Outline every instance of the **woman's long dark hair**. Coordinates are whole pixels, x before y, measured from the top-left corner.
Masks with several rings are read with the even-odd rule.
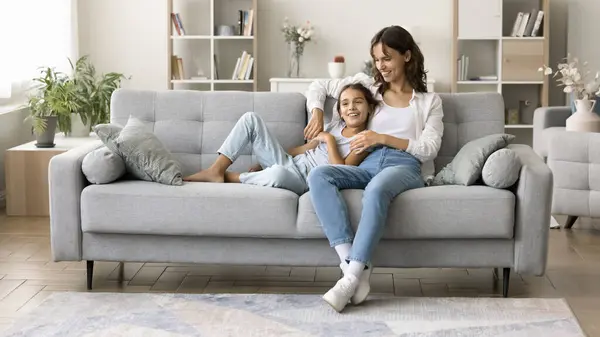
[[[389,26],[381,30],[372,38],[371,45],[371,54],[372,58],[374,46],[380,43],[384,46],[395,50],[404,55],[408,51],[412,52],[410,60],[406,63],[405,72],[406,79],[416,92],[427,92],[427,75],[424,66],[424,57],[419,47],[410,33],[400,26]],[[373,61],[375,84],[379,86],[378,91],[382,95],[389,87],[389,83],[385,82],[379,70],[375,68],[375,63]]]
[[[348,89],[352,89],[360,91],[363,95],[367,103],[370,108],[369,115],[370,117],[374,113],[376,106],[380,103],[374,96],[370,90],[360,83],[351,83],[346,85],[341,89],[339,94],[337,98],[337,109],[338,115],[342,118],[341,114],[340,101],[342,93]]]

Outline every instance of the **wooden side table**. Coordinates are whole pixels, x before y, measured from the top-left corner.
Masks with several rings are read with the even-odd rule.
[[[48,172],[49,162],[52,157],[82,145],[99,140],[93,133],[90,137],[66,137],[57,134],[55,138],[55,148],[37,148],[34,141],[8,149],[5,154],[6,203],[6,214],[10,216],[49,216],[49,185]]]

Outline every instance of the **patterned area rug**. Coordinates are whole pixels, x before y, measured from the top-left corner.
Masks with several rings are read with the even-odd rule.
[[[82,336],[86,337],[141,336],[147,337],[162,336],[202,336],[219,337],[223,336],[264,337],[359,336],[363,337],[382,336],[386,337],[397,336],[520,336],[568,337],[584,335],[566,302],[561,299],[446,298],[426,298],[374,297],[359,306],[348,306],[342,314],[336,313],[316,295],[262,294],[137,294],[107,293],[66,293],[53,294],[29,315],[20,319],[10,328],[4,332],[3,336]]]

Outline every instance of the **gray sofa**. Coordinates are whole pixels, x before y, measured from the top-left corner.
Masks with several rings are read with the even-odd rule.
[[[600,172],[598,168],[600,163],[600,153],[596,149],[600,148],[600,133],[570,132],[565,131],[566,119],[571,116],[571,108],[567,106],[560,106],[556,107],[545,107],[536,109],[534,113],[534,149],[547,163],[553,173],[553,194],[551,212],[556,215],[568,215],[564,228],[571,228],[579,217],[600,217]]]
[[[53,157],[50,163],[50,211],[52,252],[55,261],[88,261],[88,285],[91,289],[93,261],[116,261],[313,266],[338,266],[338,256],[329,246],[314,211],[308,193],[300,196],[286,190],[237,184],[187,183],[179,187],[126,179],[104,185],[89,185],[80,167],[85,155],[102,144],[98,142]],[[506,297],[510,270],[527,275],[543,275],[546,265],[552,184],[551,171],[529,146],[511,145],[523,162],[519,184],[510,191],[483,186],[437,186],[412,190],[399,195],[392,203],[385,233],[373,259],[375,267],[504,268],[504,293]],[[149,91],[119,89],[112,97],[112,122],[124,125],[130,114],[154,123],[154,132],[179,159],[186,174],[205,168],[216,158],[216,151],[238,118],[247,111],[258,112],[286,148],[303,143],[303,130],[307,120],[305,96],[297,93],[246,92]],[[497,93],[440,94],[443,101],[445,128],[442,146],[436,161],[437,170],[448,163],[466,142],[486,135],[504,132],[503,98]],[[361,190],[344,190],[343,194],[349,206],[352,222],[355,229],[361,212]],[[243,170],[255,163],[249,149],[231,169]],[[326,110],[331,113],[332,100],[328,99]]]

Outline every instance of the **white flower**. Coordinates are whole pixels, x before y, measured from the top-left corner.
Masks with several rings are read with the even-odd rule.
[[[570,86],[565,86],[564,90],[562,91],[566,93],[571,93],[573,90],[574,89]]]
[[[302,28],[298,28],[297,31],[297,33],[301,35],[302,33]]]
[[[303,36],[299,37],[298,41],[301,43],[304,42],[304,38],[302,37]]]

